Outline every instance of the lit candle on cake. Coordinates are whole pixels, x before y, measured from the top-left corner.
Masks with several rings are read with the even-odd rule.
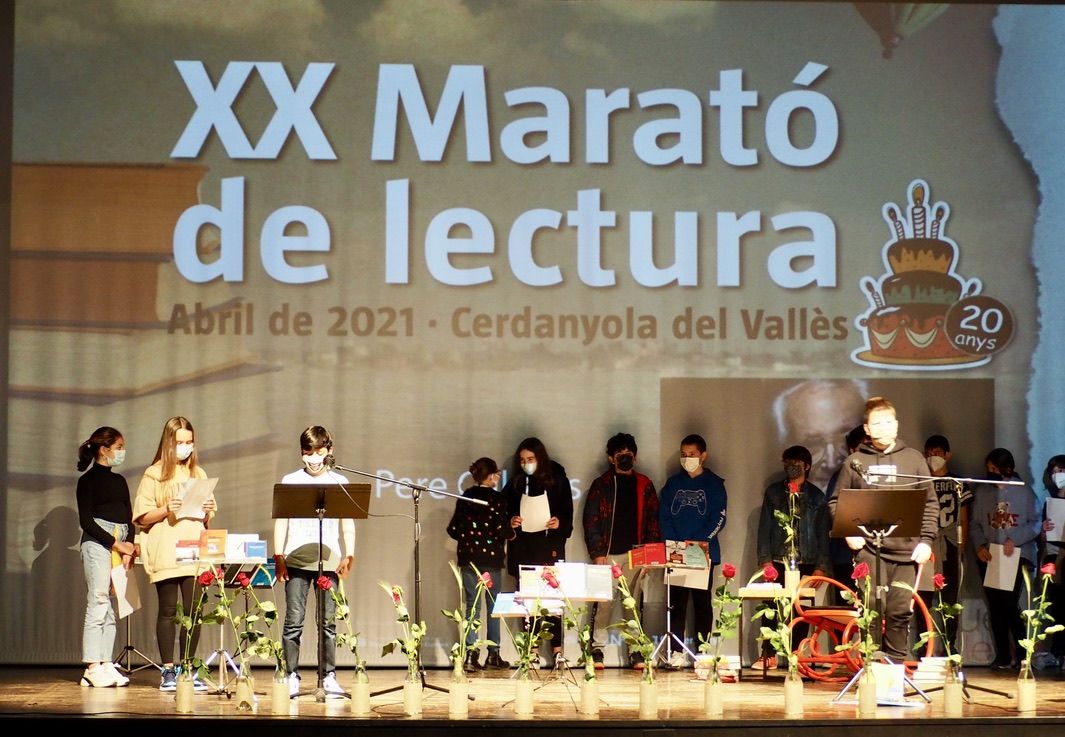
[[[911,221],[913,225],[914,235],[915,238],[921,238],[925,237],[925,221],[926,215],[924,205],[924,188],[919,184],[914,186],[913,193],[913,200],[914,204],[911,208]]]
[[[904,229],[901,221],[900,220],[897,208],[888,206],[888,215],[895,232],[897,240],[903,240],[905,237]]]
[[[934,209],[930,235],[932,239],[938,239],[942,220],[945,214],[945,208],[941,205],[937,205]]]

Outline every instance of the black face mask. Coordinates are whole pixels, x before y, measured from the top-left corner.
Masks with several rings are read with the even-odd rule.
[[[634,467],[634,456],[627,454],[616,456],[616,466],[619,471],[627,472],[632,470]]]
[[[801,464],[789,463],[784,466],[786,475],[789,480],[795,480],[801,477],[803,472],[803,467]]]

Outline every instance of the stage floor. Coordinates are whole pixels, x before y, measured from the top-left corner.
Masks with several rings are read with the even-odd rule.
[[[424,690],[424,713],[419,719],[403,716],[401,691],[374,696],[371,716],[353,717],[347,699],[331,699],[318,704],[311,695],[292,701],[290,716],[275,716],[269,712],[269,669],[255,669],[260,705],[256,713],[237,712],[235,701],[222,694],[196,694],[194,716],[176,716],[174,695],[159,692],[157,671],[148,669],[134,673],[129,687],[101,689],[80,687],[80,668],[9,667],[0,669],[0,718],[7,720],[51,718],[70,722],[80,733],[120,729],[111,719],[147,721],[157,728],[161,719],[181,719],[232,727],[237,720],[255,718],[257,735],[326,734],[336,729],[357,729],[400,737],[406,732],[423,736],[443,730],[488,728],[529,734],[549,729],[556,736],[607,728],[613,734],[665,729],[735,734],[774,724],[788,726],[787,733],[847,735],[904,734],[929,721],[942,725],[946,733],[973,737],[1009,727],[1012,737],[1065,725],[1065,675],[1061,671],[1038,672],[1038,713],[1019,717],[1014,699],[976,688],[1015,693],[1016,676],[980,668],[966,669],[973,699],[960,718],[944,719],[940,692],[932,693],[929,705],[913,694],[906,699],[912,706],[880,706],[875,719],[857,719],[855,704],[832,704],[843,685],[805,682],[803,718],[790,720],[783,717],[783,689],[779,670],[766,680],[747,670],[742,681],[726,685],[725,717],[720,720],[707,720],[702,716],[703,686],[692,671],[658,672],[660,710],[658,720],[638,720],[639,673],[613,668],[600,672],[600,716],[591,718],[578,713],[579,691],[573,682],[541,670],[542,686],[536,693],[534,718],[522,720],[514,717],[511,672],[491,672],[470,676],[470,719],[448,720],[448,695],[432,689]],[[405,671],[398,669],[369,671],[374,692],[400,686]],[[431,669],[426,683],[447,688],[450,671]],[[313,687],[316,673],[306,668],[301,673],[306,687]],[[350,688],[354,672],[343,670],[338,674],[341,684]]]

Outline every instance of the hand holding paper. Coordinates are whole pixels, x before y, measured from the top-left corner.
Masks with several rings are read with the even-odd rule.
[[[214,489],[218,481],[217,477],[210,479],[190,479],[184,483],[180,497],[180,505],[176,513],[178,517],[201,520],[205,519],[207,512],[215,509],[215,502],[213,496]]]

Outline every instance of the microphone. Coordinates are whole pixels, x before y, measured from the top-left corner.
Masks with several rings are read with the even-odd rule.
[[[859,474],[864,481],[868,482],[868,472],[864,465],[857,459],[852,459],[850,462],[850,466],[855,472]]]
[[[325,467],[331,470],[335,470],[337,463],[334,454],[329,454],[324,458],[323,463]]]

